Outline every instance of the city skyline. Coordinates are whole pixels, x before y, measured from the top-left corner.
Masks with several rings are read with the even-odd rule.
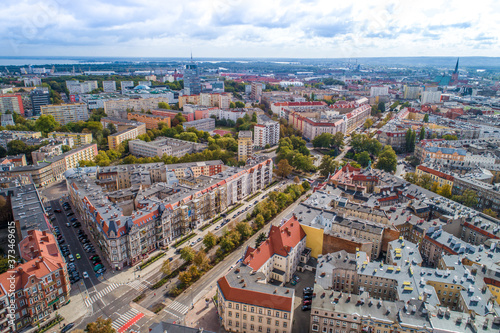
[[[417,4],[388,1],[375,5],[368,2],[345,3],[322,1],[297,1],[290,3],[279,2],[250,4],[242,1],[189,1],[180,3],[152,1],[93,1],[84,3],[70,3],[65,0],[56,0],[46,3],[27,0],[6,6],[0,15],[1,44],[5,45],[0,52],[0,56],[107,56],[156,57],[187,57],[191,51],[198,57],[271,57],[306,58],[335,58],[409,56],[494,56],[500,54],[495,16],[500,6],[492,1],[482,1],[481,6],[471,6],[466,3],[457,3],[450,9],[444,1],[428,1]]]

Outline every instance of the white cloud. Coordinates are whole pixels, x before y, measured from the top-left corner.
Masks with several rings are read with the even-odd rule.
[[[497,19],[500,12],[500,4],[494,0],[476,1],[473,5],[462,1],[451,3],[447,0],[402,1],[398,0],[379,1],[361,0],[348,2],[337,0],[293,0],[289,1],[203,0],[164,1],[158,0],[94,0],[80,1],[58,0],[36,1],[22,0],[15,3],[5,4],[0,14],[0,54],[4,56],[58,55],[79,56],[149,56],[156,57],[187,56],[191,49],[197,57],[346,57],[438,55],[473,55],[496,56],[500,53],[499,38],[500,24]]]

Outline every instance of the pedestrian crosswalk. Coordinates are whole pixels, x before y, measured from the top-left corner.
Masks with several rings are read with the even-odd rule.
[[[189,307],[177,301],[173,301],[170,305],[169,303],[168,309],[174,310],[175,311],[183,315],[184,315],[188,312],[189,308]]]
[[[117,331],[131,320],[137,316],[137,315],[142,314],[141,312],[133,308],[131,308],[131,309],[112,322],[112,327]]]
[[[113,290],[119,287],[122,284],[116,283],[115,283],[108,285],[106,288],[98,292],[92,296],[89,296],[85,301],[85,305],[88,307],[90,307],[93,303],[107,294]]]
[[[137,290],[138,291],[142,291],[148,288],[147,281],[142,281],[134,280],[136,281],[129,282],[127,285]]]

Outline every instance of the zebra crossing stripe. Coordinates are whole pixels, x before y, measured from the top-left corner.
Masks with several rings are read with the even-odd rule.
[[[188,312],[189,308],[189,307],[177,301],[173,301],[168,307],[169,308],[180,313],[184,315],[185,314]]]
[[[107,294],[120,286],[122,284],[113,283],[91,297],[87,298],[85,301],[85,305],[88,307],[90,307],[93,303]]]

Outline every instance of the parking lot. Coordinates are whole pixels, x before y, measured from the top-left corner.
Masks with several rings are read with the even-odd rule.
[[[295,272],[295,275],[300,279],[295,286],[290,283],[286,283],[284,287],[295,288],[294,317],[292,326],[293,328],[292,332],[308,332],[310,323],[310,310],[302,311],[304,293],[303,289],[307,287],[314,287],[315,273],[307,271],[305,272]]]
[[[100,283],[99,276],[103,273],[105,269],[103,265],[98,266],[101,258],[97,259],[94,247],[91,240],[81,228],[80,224],[69,205],[64,206],[59,200],[53,200],[51,204],[50,216],[55,230],[55,234],[62,252],[68,264],[68,271],[71,284],[83,280],[87,289],[89,289]]]

